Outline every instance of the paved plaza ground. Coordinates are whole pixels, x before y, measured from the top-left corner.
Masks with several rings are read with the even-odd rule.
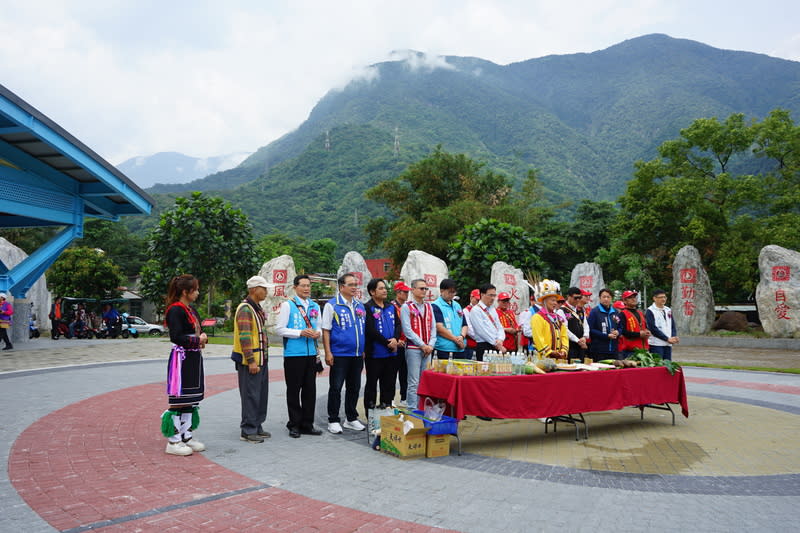
[[[545,435],[543,423],[535,420],[462,421],[463,456],[455,455],[455,440],[448,457],[404,461],[370,450],[363,432],[290,439],[284,425],[287,421],[281,356],[270,356],[270,403],[266,427],[274,435],[262,445],[238,441],[239,399],[228,346],[211,344],[206,351],[207,395],[202,404],[202,424],[196,435],[209,449],[189,457],[166,456],[158,422],[165,405],[164,386],[168,340],[53,340],[41,338],[0,355],[0,449],[5,467],[0,483],[0,532],[77,531],[436,531],[782,531],[794,530],[800,496],[800,375],[685,367],[690,417],[678,416],[674,427],[668,412],[647,412],[643,421],[636,408],[585,414],[591,428],[589,440],[577,441],[570,427]],[[800,368],[800,353],[785,350],[678,347],[676,361],[778,368]],[[325,427],[326,376],[317,380],[317,426]]]

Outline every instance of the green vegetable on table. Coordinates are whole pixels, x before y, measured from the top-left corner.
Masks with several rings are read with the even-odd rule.
[[[663,360],[660,355],[652,353],[646,350],[639,348],[635,349],[633,354],[628,357],[629,360],[637,361],[641,367],[649,367],[664,366],[670,373],[672,375],[681,368],[679,364],[670,360]]]

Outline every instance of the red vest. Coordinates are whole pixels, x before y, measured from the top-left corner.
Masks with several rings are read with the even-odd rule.
[[[636,314],[626,308],[620,312],[625,323],[625,330],[632,332],[640,332],[646,328],[646,324],[644,314],[638,309],[635,310]],[[644,338],[629,338],[620,334],[619,341],[619,351],[632,351],[638,348],[647,350],[649,346],[648,340]]]
[[[417,307],[410,299],[405,305],[409,306],[410,325],[412,330],[425,344],[429,343],[431,335],[430,321],[433,316],[433,312],[431,304],[425,301],[423,314],[419,314]],[[412,347],[416,346],[408,340],[408,346]]]

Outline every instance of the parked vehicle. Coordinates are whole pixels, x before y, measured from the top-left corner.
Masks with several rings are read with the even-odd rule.
[[[152,336],[160,336],[166,333],[166,328],[162,325],[149,323],[137,316],[129,315],[127,318],[128,324],[133,326],[142,334],[146,334]]]

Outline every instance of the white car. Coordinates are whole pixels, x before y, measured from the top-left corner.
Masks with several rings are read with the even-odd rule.
[[[137,316],[129,315],[127,318],[129,326],[135,328],[140,335],[161,336],[168,330],[162,325],[149,323]]]

